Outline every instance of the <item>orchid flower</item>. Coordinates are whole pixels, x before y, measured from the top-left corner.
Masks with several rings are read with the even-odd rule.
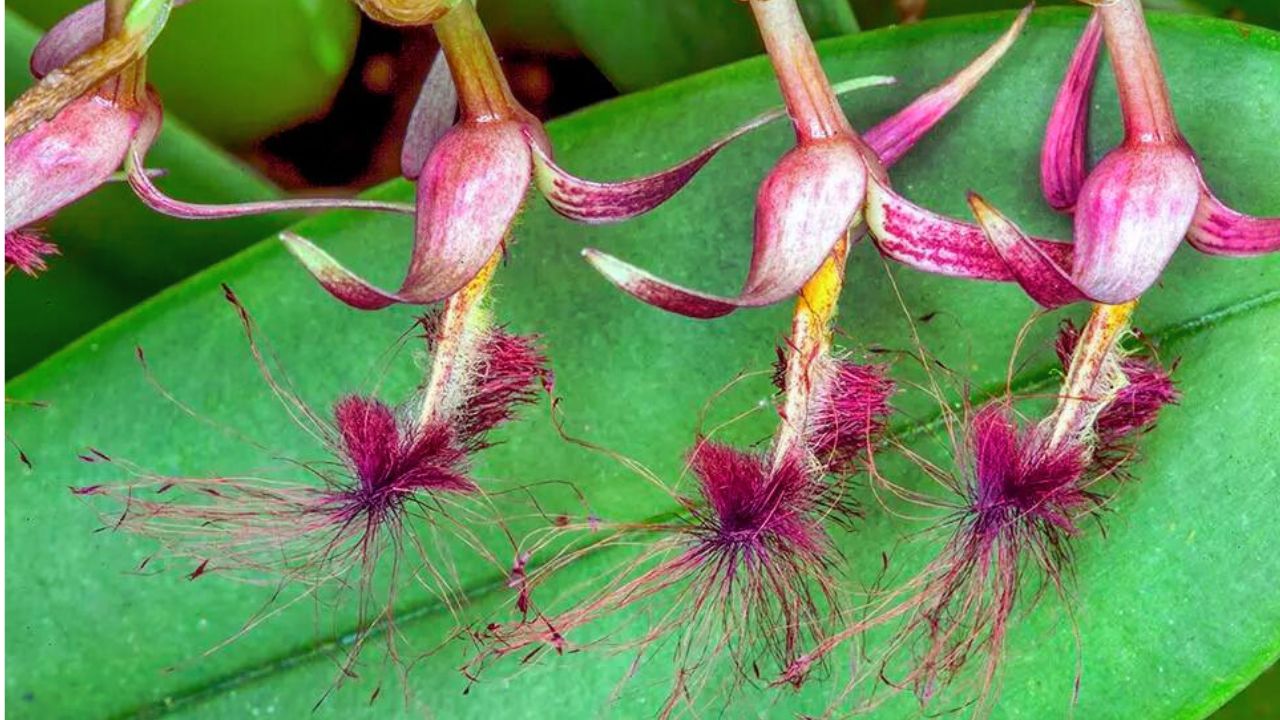
[[[429,304],[442,300],[461,288],[500,250],[532,183],[557,213],[586,224],[619,222],[652,210],[674,195],[729,142],[781,116],[781,111],[768,111],[746,122],[701,151],[671,168],[638,178],[614,182],[596,182],[573,176],[554,162],[550,143],[542,124],[515,100],[471,0],[425,3],[361,0],[360,5],[376,19],[402,23],[432,20],[445,63],[438,56],[425,81],[407,131],[401,161],[404,177],[417,182],[415,241],[408,269],[398,291],[383,290],[360,278],[314,244],[293,234],[283,238],[289,248],[332,295],[357,309],[376,310],[398,303]],[[840,86],[846,91],[890,81],[886,78],[869,78]]]
[[[31,72],[40,81],[18,99],[6,114],[5,217],[5,253],[7,270],[16,267],[31,276],[46,268],[45,257],[57,252],[56,246],[44,240],[34,225],[108,181],[119,167],[130,142],[142,126],[145,109],[137,91],[137,76],[128,70],[131,63],[141,59],[167,19],[171,2],[145,2],[133,6],[126,15],[116,2],[109,16],[101,5],[96,25],[99,40],[108,36],[109,42],[92,43],[67,57],[54,59],[58,43],[38,45],[31,59]]]
[[[928,257],[899,259],[923,270],[979,279],[1004,279],[988,272],[995,250],[1010,274],[1036,302],[1051,307],[1084,300],[1114,305],[1134,301],[1155,283],[1183,237],[1196,249],[1209,254],[1243,257],[1280,250],[1280,217],[1252,217],[1225,206],[1209,189],[1193,152],[1178,129],[1158,59],[1138,0],[1113,0],[1097,6],[1074,53],[1051,114],[1041,160],[1042,189],[1051,207],[1074,215],[1074,246],[1030,237],[976,194],[968,198],[980,227],[942,217],[915,206],[885,188],[874,188],[882,212],[868,214],[872,232],[880,241],[926,247],[931,243],[961,249],[943,265]],[[1104,38],[1112,59],[1124,123],[1124,139],[1090,172],[1086,165],[1088,104],[1099,46]],[[984,230],[991,247],[981,247]]]
[[[757,195],[752,258],[747,278],[737,297],[722,297],[675,285],[598,250],[588,249],[583,255],[614,284],[640,300],[675,313],[698,318],[714,318],[741,308],[768,305],[795,295],[839,245],[861,238],[863,217],[874,210],[868,185],[889,185],[886,170],[965,97],[1008,50],[1026,22],[1031,8],[1022,11],[1008,31],[968,66],[862,136],[848,122],[825,75],[794,0],[751,0],[749,4],[755,16],[797,136],[797,145],[782,158],[765,179]],[[892,242],[878,243],[880,251],[893,258],[915,254],[944,255],[952,249],[930,245],[907,247]],[[991,273],[1007,278],[1007,271],[995,256]]]
[[[40,40],[31,57],[31,71],[40,82],[17,100],[6,116],[6,263],[31,275],[44,268],[44,256],[57,251],[32,226],[108,181],[123,163],[127,179],[142,201],[159,212],[186,219],[209,219],[292,210],[347,208],[408,213],[412,209],[400,204],[348,199],[300,199],[217,206],[186,203],[167,197],[153,182],[143,162],[159,131],[163,114],[158,96],[145,82],[146,51],[164,27],[171,9],[190,0],[98,0],[65,17]]]
[[[269,600],[225,645],[292,603],[323,595],[325,605],[351,597],[357,622],[344,649],[335,685],[356,674],[355,665],[367,641],[381,635],[404,680],[420,649],[405,654],[403,634],[395,631],[397,595],[417,585],[455,612],[462,604],[455,564],[463,559],[442,540],[459,541],[466,547],[466,562],[488,562],[501,569],[505,563],[483,540],[480,528],[495,525],[506,530],[496,497],[472,471],[473,458],[492,444],[491,432],[516,418],[521,408],[536,402],[551,379],[538,338],[517,335],[484,322],[484,312],[473,315],[462,364],[451,364],[458,354],[445,346],[444,319],[427,316],[416,321],[427,350],[452,373],[435,372],[402,403],[394,407],[371,395],[346,393],[326,412],[307,403],[272,357],[248,311],[226,285],[223,292],[241,320],[252,356],[266,384],[288,415],[324,450],[324,460],[291,459],[283,469],[269,474],[190,476],[157,473],[94,449],[81,456],[82,461],[124,469],[129,479],[74,487],[71,492],[94,503],[108,528],[155,541],[159,551],[142,563],[152,568],[180,563],[189,581],[219,577],[274,588]],[[150,382],[183,411],[197,415],[156,381],[141,347],[136,352]],[[253,446],[278,458],[271,445],[247,439]]]

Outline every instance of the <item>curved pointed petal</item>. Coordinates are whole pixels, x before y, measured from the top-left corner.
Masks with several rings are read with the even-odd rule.
[[[1156,282],[1174,252],[1188,233],[1199,202],[1200,178],[1194,158],[1182,145],[1123,145],[1109,153],[1089,175],[1082,187],[1074,218],[1075,250],[1071,276],[1088,296],[1106,304],[1118,304],[1135,299]]]
[[[1012,222],[988,204],[978,194],[969,192],[968,201],[976,219],[992,245],[1006,263],[1015,279],[1033,300],[1043,306],[1050,308],[1088,299],[1073,282],[1067,272]]]
[[[414,247],[409,269],[398,295],[420,304],[435,302],[457,291],[481,270],[498,249],[522,205],[532,177],[532,158],[530,146],[520,121],[469,123],[456,126],[440,140],[427,162],[418,183],[417,218]]]
[[[1088,22],[1070,60],[1067,72],[1054,103],[1046,129],[1046,136],[1042,148],[1040,165],[1042,192],[1049,205],[1060,212],[1070,212],[1074,207],[1087,174],[1087,135],[1090,110],[1089,100],[1092,91],[1102,34],[1101,16],[1095,8]]]
[[[965,278],[995,281],[1013,281],[1015,277],[1005,261],[988,240],[980,227],[931,212],[912,203],[872,176],[868,184],[866,218],[872,238],[880,252],[891,259],[925,272]],[[1034,242],[1055,262],[1069,264],[1072,251],[1071,244],[1035,237]]]
[[[837,243],[858,219],[858,199],[864,195],[867,173],[856,143],[844,137],[798,145],[786,154],[762,184],[757,199],[752,263],[742,290],[737,297],[722,297],[691,290],[662,280],[617,259],[594,250],[586,250],[585,257],[613,283],[644,302],[688,317],[709,318],[726,314],[737,308],[768,305],[794,295],[822,264]]]
[[[331,295],[349,306],[363,310],[377,310],[406,301],[387,291],[379,289],[358,276],[308,240],[292,232],[286,231],[280,234],[280,238],[287,248]]]
[[[132,139],[142,123],[142,113],[116,104],[96,95],[76,99],[49,121],[43,122],[7,145],[5,163],[5,229],[9,232],[43,219],[95,189],[109,179],[119,166]]]
[[[291,211],[347,209],[413,214],[416,210],[411,204],[348,198],[306,198],[226,204],[206,204],[185,202],[168,196],[153,182],[152,173],[145,170],[145,158],[160,129],[163,113],[158,97],[150,92],[144,125],[130,145],[125,164],[128,181],[134,192],[143,203],[159,213],[186,220],[213,220]]]
[[[726,298],[689,289],[663,280],[647,272],[608,254],[590,248],[583,250],[583,257],[608,280],[620,289],[645,303],[676,314],[699,319],[710,319],[728,314],[745,305],[740,298]]]
[[[971,92],[982,79],[1008,51],[1025,25],[1033,6],[1029,5],[1020,12],[1011,26],[986,50],[957,73],[866,133],[863,138],[876,152],[884,166],[891,166],[908,151],[953,108]]]
[[[1203,187],[1195,216],[1187,238],[1190,244],[1198,250],[1213,255],[1242,257],[1280,251],[1280,217],[1258,217],[1241,213],[1224,205],[1207,187]]]
[[[432,149],[454,123],[458,104],[457,91],[442,50],[437,52],[422,87],[411,115],[402,148],[401,159],[402,174],[409,179],[417,179]]]
[[[552,208],[562,215],[576,221],[594,224],[618,222],[649,212],[670,198],[686,185],[719,151],[738,138],[786,115],[785,109],[777,108],[761,114],[744,123],[693,156],[668,169],[642,177],[616,182],[591,181],[574,176],[555,163],[550,154],[534,143],[535,184]],[[841,83],[833,88],[838,95],[855,90],[894,83],[894,77],[872,76]]]

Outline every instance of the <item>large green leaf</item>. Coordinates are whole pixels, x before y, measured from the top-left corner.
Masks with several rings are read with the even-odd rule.
[[[198,658],[259,608],[264,592],[208,577],[188,583],[179,572],[141,577],[130,571],[151,549],[146,543],[104,531],[64,487],[114,477],[74,459],[88,444],[166,473],[236,472],[263,465],[265,457],[156,397],[133,360],[133,345],[142,344],[159,379],[180,399],[291,456],[313,458],[320,451],[287,421],[258,376],[217,284],[228,281],[248,305],[298,388],[321,407],[349,389],[377,386],[389,400],[408,396],[419,370],[408,356],[386,363],[383,353],[410,322],[407,310],[358,315],[331,302],[274,243],[265,243],[201,274],[118,319],[9,385],[10,398],[47,400],[47,408],[11,407],[7,430],[36,463],[25,472],[7,455],[7,687],[16,716],[74,718],[174,714],[195,718],[303,717],[334,677],[344,627],[317,629],[311,608],[294,607],[219,653]],[[1280,651],[1280,598],[1270,591],[1279,572],[1276,456],[1280,451],[1280,357],[1268,350],[1280,342],[1279,257],[1227,262],[1182,251],[1141,307],[1139,323],[1178,366],[1185,399],[1142,444],[1146,459],[1112,505],[1106,537],[1092,530],[1080,539],[1073,607],[1083,643],[1084,671],[1077,718],[1201,718],[1262,671]],[[624,226],[590,228],[571,225],[535,202],[520,225],[496,300],[498,315],[517,330],[544,333],[571,432],[635,457],[674,479],[704,400],[742,370],[767,368],[788,314],[785,307],[741,313],[710,323],[683,320],[642,306],[613,291],[577,258],[582,245],[597,245],[704,288],[730,291],[745,272],[755,186],[792,139],[788,128],[777,124],[732,146],[667,207]],[[1027,33],[988,81],[894,171],[897,186],[922,203],[962,215],[965,187],[978,189],[1037,232],[1064,234],[1068,223],[1044,210],[1035,179],[1038,138],[1083,16],[1079,11],[1037,13]],[[1180,120],[1215,188],[1244,210],[1280,212],[1274,120],[1280,110],[1280,36],[1215,20],[1153,17]],[[368,695],[385,668],[371,649],[365,673],[325,701],[319,716],[438,717],[636,717],[656,714],[669,666],[652,662],[608,711],[603,710],[631,658],[584,653],[551,658],[507,681],[495,675],[465,695],[456,669],[467,650],[463,643],[414,667],[409,704],[388,691],[371,710]],[[922,338],[939,360],[971,377],[979,394],[1003,389],[1009,353],[1032,307],[1016,288],[947,280],[884,266],[865,243],[852,256],[843,313],[848,343],[910,349],[914,344],[888,277],[899,287]],[[550,131],[566,166],[592,176],[615,177],[654,168],[686,154],[730,125],[780,101],[765,61],[757,59],[602,105],[551,124]],[[974,55],[1012,19],[1007,15],[926,23],[827,42],[820,48],[833,77],[899,72],[903,84],[851,97],[845,107],[860,128],[885,115]],[[544,412],[534,412],[480,458],[479,475],[498,488],[553,478],[577,482],[607,520],[636,519],[671,510],[669,500],[607,459],[561,441]],[[1067,716],[1074,666],[1070,627],[1059,604],[1048,600],[1012,630],[1000,718]],[[408,220],[343,213],[311,219],[299,230],[381,281],[394,280],[411,242]],[[851,588],[877,575],[881,556],[921,527],[889,516],[867,497],[869,515],[861,532],[841,538],[852,568]],[[398,603],[402,631],[424,649],[441,639],[454,623],[422,594],[406,588]],[[1034,325],[1017,382],[1030,389],[1051,382],[1053,318]],[[818,682],[807,695],[741,693],[730,715],[788,716],[830,687]],[[935,446],[935,401],[904,394],[898,432],[914,442]],[[1105,74],[1099,84],[1094,142],[1103,149],[1119,137],[1113,84]],[[499,572],[464,563],[458,569],[481,610],[505,595]],[[570,586],[607,574],[618,557],[603,553],[575,568]],[[763,411],[732,429],[742,441],[765,437],[772,423]],[[762,379],[731,394],[732,413],[769,396]],[[883,706],[884,717],[916,716],[911,701]],[[408,198],[409,187],[395,183],[380,194]],[[909,564],[929,549],[918,547],[893,561]]]
[[[1280,665],[1274,665],[1252,684],[1233,699],[1213,716],[1213,720],[1255,720],[1266,718],[1280,717]]]
[[[223,145],[245,144],[296,123],[322,110],[331,100],[346,75],[353,55],[360,25],[358,9],[348,0],[203,0],[177,10],[150,53],[149,75],[163,96],[168,108],[209,138]],[[7,5],[44,29],[83,4],[86,0],[14,0]]]
[[[744,3],[711,0],[549,0],[551,8],[562,25],[568,29],[584,52],[621,91],[628,91],[648,87],[758,53],[761,48],[758,32]],[[799,0],[809,31],[818,38],[855,32],[858,28],[847,0]]]
[[[1270,0],[1143,0],[1146,7],[1160,10],[1220,16],[1272,28],[1280,27],[1280,4]],[[1015,9],[1027,4],[1024,0],[928,0],[926,7],[926,18],[934,18],[1004,9]],[[865,28],[877,28],[896,23],[899,17],[894,0],[851,0],[859,22]],[[1080,0],[1038,0],[1037,6],[1078,5]]]
[[[102,188],[57,214],[47,228],[50,237],[63,253],[52,260],[48,271],[35,280],[15,272],[6,281],[6,372],[11,376],[21,372],[80,335],[164,287],[235,252],[288,222],[291,216],[270,216],[209,223],[182,222],[159,215],[145,208],[122,182]],[[275,198],[277,190],[255,173],[186,128],[180,120],[170,116],[148,160],[150,166],[167,170],[168,176],[159,182],[177,197],[209,202]],[[9,10],[5,18],[5,96],[7,104],[31,83],[26,61],[40,34],[28,23]]]

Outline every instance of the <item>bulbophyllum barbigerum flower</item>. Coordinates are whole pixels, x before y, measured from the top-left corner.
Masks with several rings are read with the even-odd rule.
[[[674,195],[722,148],[736,138],[781,116],[781,110],[760,114],[675,167],[642,177],[616,182],[597,182],[575,177],[554,162],[550,143],[542,124],[513,98],[489,39],[470,0],[429,3],[399,3],[386,0],[361,0],[360,5],[377,20],[421,25],[431,19],[442,49],[425,81],[408,128],[401,160],[404,177],[417,182],[415,240],[407,273],[395,292],[373,286],[309,241],[292,233],[282,236],[285,243],[331,294],[355,308],[375,310],[397,303],[427,304],[439,301],[465,285],[502,246],[532,184],[559,214],[582,223],[615,223],[648,212]],[[840,85],[842,91],[891,82],[890,78],[869,78]]]
[[[142,126],[145,109],[138,90],[136,75],[128,70],[130,63],[142,58],[167,19],[170,2],[146,2],[135,6],[127,16],[116,13],[108,18],[103,3],[97,4],[96,27],[99,42],[77,48],[77,52],[63,55],[60,42],[41,43],[31,57],[31,72],[40,81],[18,99],[6,113],[5,134],[5,248],[6,270],[17,268],[32,276],[45,269],[47,256],[57,253],[57,247],[43,238],[36,224],[108,181],[121,164],[129,143]],[[86,12],[76,12],[78,26],[86,26]],[[105,32],[111,40],[101,42]]]
[[[227,205],[189,204],[166,196],[154,183],[144,165],[145,156],[159,132],[163,114],[158,94],[145,83],[146,51],[167,22],[170,10],[191,0],[128,0],[109,2],[98,0],[65,17],[42,38],[33,52],[29,66],[38,83],[17,100],[6,115],[6,263],[32,275],[45,268],[44,257],[57,251],[54,245],[44,240],[35,225],[108,181],[123,164],[129,182],[142,201],[157,211],[185,219],[208,219],[291,210],[346,208],[409,213],[413,208],[401,204],[351,199],[301,199]]]
[[[750,0],[749,5],[756,19],[797,135],[797,143],[770,172],[758,191],[751,265],[744,286],[736,297],[721,297],[675,285],[593,248],[583,255],[614,284],[644,302],[690,317],[709,318],[725,315],[738,308],[768,305],[795,295],[847,236],[858,239],[865,210],[870,213],[868,183],[888,187],[887,169],[965,97],[1011,47],[1029,15],[1030,7],[1021,12],[1009,30],[968,66],[862,136],[852,128],[837,101],[793,0]],[[948,247],[904,247],[891,241],[878,246],[889,256],[947,253]],[[997,263],[992,272],[1007,280],[1003,264]]]
[[[73,493],[95,504],[108,530],[138,536],[156,544],[142,565],[155,570],[178,566],[190,581],[234,580],[268,588],[267,601],[221,648],[294,603],[315,598],[318,614],[355,609],[354,623],[338,651],[335,686],[357,675],[356,664],[368,641],[380,638],[408,693],[407,674],[413,664],[446,638],[410,639],[396,628],[397,599],[414,588],[435,596],[450,613],[464,605],[458,564],[487,563],[504,570],[507,559],[485,541],[486,530],[506,530],[500,492],[490,492],[491,482],[473,473],[473,459],[492,444],[491,432],[517,418],[522,407],[535,403],[552,379],[538,338],[515,334],[494,323],[482,293],[463,293],[449,309],[456,316],[459,304],[469,306],[466,347],[459,349],[447,315],[426,315],[415,323],[432,361],[430,374],[402,403],[393,406],[369,394],[343,393],[326,412],[307,403],[278,364],[245,307],[226,285],[223,293],[241,320],[253,358],[266,384],[291,419],[319,444],[323,457],[281,459],[272,442],[247,441],[272,457],[272,466],[249,473],[190,475],[155,472],[95,449],[82,455],[82,461],[122,469],[128,479],[71,487]],[[137,353],[151,383],[188,415],[196,412],[171,395],[154,376],[140,347]]]
[[[970,194],[970,204],[981,228],[936,215],[913,205],[885,187],[872,187],[876,211],[868,214],[871,230],[882,242],[928,247],[930,243],[957,249],[944,258],[904,256],[897,259],[926,271],[983,279],[999,279],[988,271],[994,261],[1003,260],[1011,276],[1040,304],[1051,307],[1084,300],[1115,305],[1135,300],[1155,283],[1183,238],[1203,253],[1240,257],[1280,250],[1280,219],[1249,216],[1227,207],[1208,189],[1194,153],[1178,129],[1164,77],[1138,0],[1114,0],[1098,4],[1074,53],[1051,114],[1041,158],[1043,192],[1051,207],[1074,215],[1074,245],[1030,237],[980,197]],[[1099,46],[1104,38],[1111,58],[1124,122],[1124,140],[1089,172],[1086,161],[1089,102]],[[983,248],[984,231],[990,247]]]

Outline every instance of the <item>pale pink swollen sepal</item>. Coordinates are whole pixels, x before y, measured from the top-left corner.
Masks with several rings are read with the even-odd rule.
[[[1280,218],[1254,218],[1226,207],[1209,191],[1195,156],[1178,129],[1154,46],[1136,0],[1118,0],[1098,6],[1074,53],[1050,117],[1041,158],[1042,189],[1048,203],[1059,211],[1074,213],[1074,247],[1027,236],[1017,225],[972,193],[969,203],[992,247],[1007,265],[1007,271],[1038,303],[1050,307],[1083,300],[1114,304],[1134,300],[1155,283],[1184,236],[1198,250],[1215,255],[1244,256],[1280,250]],[[1125,139],[1089,173],[1086,159],[1088,104],[1099,43],[1104,37],[1112,56],[1125,126]],[[890,237],[935,235],[943,245],[973,238],[976,227],[917,209],[926,220],[917,226],[889,227],[872,222],[872,233]],[[980,279],[1006,279],[990,276],[990,252],[976,251],[958,256],[947,274]],[[937,266],[927,263],[910,263],[924,270],[939,272]]]
[[[572,220],[587,223],[620,222],[655,209],[681,189],[729,142],[781,116],[781,111],[769,111],[747,121],[700,152],[670,168],[646,176],[614,182],[598,182],[577,177],[556,164],[544,126],[516,102],[509,89],[491,45],[473,7],[464,1],[435,23],[445,62],[438,57],[424,84],[408,128],[401,156],[402,174],[417,182],[415,241],[405,277],[396,291],[383,290],[363,279],[306,239],[290,233],[282,236],[283,241],[332,295],[355,308],[375,310],[397,303],[428,304],[444,299],[464,286],[503,245],[530,185],[535,186],[555,211]],[[453,125],[455,110],[460,110],[460,119]]]
[[[895,162],[975,87],[1014,43],[1030,12],[1028,7],[993,45],[961,71],[861,137],[850,125],[840,109],[795,5],[791,0],[752,0],[752,5],[797,135],[797,146],[784,155],[762,184],[757,195],[752,260],[743,289],[734,297],[719,296],[675,285],[603,252],[588,249],[583,255],[614,284],[640,300],[675,313],[701,318],[719,317],[737,309],[771,304],[796,294],[851,229],[873,211],[873,186],[888,187],[885,168]],[[891,257],[928,252],[932,246],[927,238],[912,245],[878,244],[880,251]],[[967,247],[986,250],[1000,279],[1009,279],[1002,263],[977,232]]]

